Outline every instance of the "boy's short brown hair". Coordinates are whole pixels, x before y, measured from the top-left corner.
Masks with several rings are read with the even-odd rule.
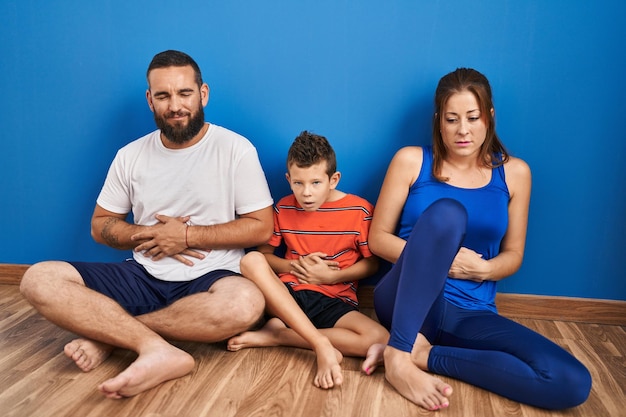
[[[307,131],[303,131],[297,136],[289,149],[287,157],[287,170],[293,164],[300,168],[307,168],[323,161],[327,161],[327,173],[330,178],[337,170],[336,154],[327,139],[323,136],[311,133]]]

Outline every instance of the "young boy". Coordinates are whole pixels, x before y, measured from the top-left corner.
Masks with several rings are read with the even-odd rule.
[[[317,359],[317,374],[313,382],[317,387],[331,388],[342,383],[340,363],[344,355],[366,357],[362,369],[369,375],[380,360],[380,346],[386,345],[389,334],[383,326],[358,311],[356,293],[357,281],[376,272],[379,262],[370,252],[367,241],[373,206],[362,198],[336,190],[341,174],[336,169],[336,157],[333,149],[324,137],[304,131],[295,140],[288,151],[286,177],[294,194],[282,198],[275,207],[275,231],[268,244],[260,246],[257,252],[249,252],[241,261],[242,274],[257,284],[266,298],[266,309],[272,317],[259,331],[249,331],[228,340],[228,349],[235,351],[243,348],[267,346],[288,346],[314,349]],[[273,253],[283,240],[287,248],[283,259]]]

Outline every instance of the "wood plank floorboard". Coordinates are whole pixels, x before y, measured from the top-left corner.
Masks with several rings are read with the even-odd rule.
[[[205,416],[228,417],[322,417],[396,417],[433,415],[404,399],[385,381],[383,369],[379,369],[370,377],[360,372],[360,359],[344,358],[344,386],[324,392],[312,385],[315,363],[313,353],[307,350],[278,347],[227,352],[224,344],[174,343],[195,357],[196,363],[194,371],[185,377],[165,383],[138,396],[121,400],[109,400],[100,395],[96,388],[99,383],[117,374],[135,359],[135,353],[116,349],[107,361],[90,373],[82,373],[63,353],[63,346],[76,336],[46,321],[21,297],[17,285],[0,285],[0,416],[25,417],[96,417],[105,416],[134,417]],[[454,387],[451,408],[439,412],[442,417],[498,417],[507,416],[540,417],[568,416],[577,417],[626,417],[626,326],[536,319],[514,317],[517,321],[545,335],[575,355],[590,369],[593,377],[592,392],[587,402],[577,408],[555,412],[523,405],[450,378],[442,378]]]

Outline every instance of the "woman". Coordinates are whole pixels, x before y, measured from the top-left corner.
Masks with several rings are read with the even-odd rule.
[[[448,406],[452,388],[426,371],[459,379],[519,402],[549,409],[560,409],[575,406],[585,401],[591,387],[591,378],[587,369],[566,351],[542,336],[498,314],[495,305],[496,282],[515,273],[521,265],[524,251],[532,176],[528,165],[520,159],[509,156],[496,133],[491,90],[488,80],[480,73],[472,69],[461,68],[443,77],[436,89],[432,147],[406,147],[397,152],[388,169],[375,210],[369,241],[372,252],[395,264],[376,286],[374,302],[378,318],[390,331],[391,337],[383,352],[387,380],[406,398],[427,409],[434,410]]]

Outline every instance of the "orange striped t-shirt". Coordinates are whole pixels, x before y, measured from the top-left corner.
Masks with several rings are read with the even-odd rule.
[[[269,242],[271,246],[277,247],[284,241],[286,248],[285,258],[290,260],[315,252],[323,252],[329,256],[325,259],[339,262],[339,269],[347,268],[363,258],[372,256],[368,244],[368,235],[374,206],[363,198],[349,194],[337,201],[327,202],[314,212],[304,211],[292,194],[281,199],[274,208],[274,232]],[[354,305],[358,304],[356,293],[357,283],[353,281],[328,285],[301,284],[294,275],[286,273],[280,275],[280,279],[297,291],[306,289],[320,292],[330,297],[337,298]]]

